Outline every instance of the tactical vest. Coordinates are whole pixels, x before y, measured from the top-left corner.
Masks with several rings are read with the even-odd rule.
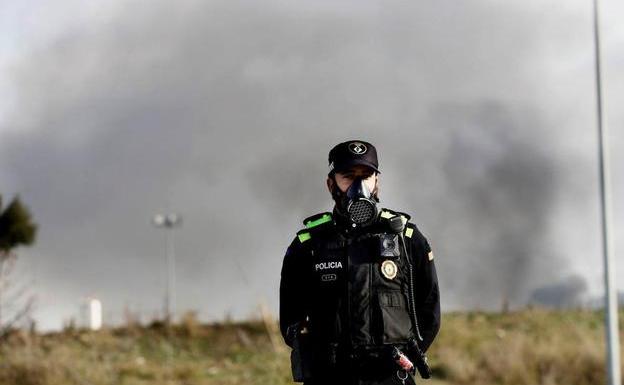
[[[315,343],[321,350],[324,346],[339,345],[348,349],[371,348],[402,344],[415,335],[409,312],[409,274],[407,257],[398,235],[394,256],[388,257],[380,239],[385,233],[392,237],[387,224],[387,220],[399,215],[407,225],[404,230],[407,252],[411,252],[408,245],[414,230],[407,214],[381,209],[379,221],[367,233],[349,238],[339,231],[331,213],[323,213],[304,219],[305,229],[298,232],[298,239],[308,252],[309,263],[305,263],[307,276],[301,278],[308,280],[310,298],[306,298],[309,329]]]

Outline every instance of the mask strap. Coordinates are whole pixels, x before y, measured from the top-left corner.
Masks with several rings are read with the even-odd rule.
[[[340,190],[337,183],[335,178],[335,174],[333,174],[329,177],[333,180],[331,192],[332,196],[332,197],[337,203],[340,198],[341,198],[343,193]]]

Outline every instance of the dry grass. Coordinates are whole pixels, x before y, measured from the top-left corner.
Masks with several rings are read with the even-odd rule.
[[[515,385],[519,384],[544,385],[559,384],[576,385],[605,383],[605,355],[603,313],[592,311],[550,311],[542,309],[530,309],[506,314],[476,313],[445,314],[440,335],[429,354],[436,374],[454,384],[500,384]]]
[[[134,324],[127,327],[94,332],[74,330],[45,335],[15,333],[0,345],[0,384],[5,385],[130,385],[153,384],[199,385],[244,384],[281,385],[290,384],[288,349],[275,349],[275,341],[281,339],[274,328],[267,327],[267,320],[238,324],[201,325],[192,314],[187,314],[178,325],[168,329],[158,322],[146,327]],[[478,312],[444,314],[441,333],[428,354],[437,379],[428,382],[432,385],[455,384],[532,384],[563,384],[572,385],[605,383],[602,313],[586,311],[552,311],[529,309],[520,312],[497,314]]]

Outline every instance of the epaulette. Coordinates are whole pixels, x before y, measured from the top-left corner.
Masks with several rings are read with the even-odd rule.
[[[297,232],[297,236],[300,242],[302,243],[310,239],[311,239],[311,230],[313,231],[333,222],[332,213],[328,212],[323,212],[306,218],[302,221],[306,228],[301,230]]]
[[[413,223],[409,222],[411,223],[407,223],[406,227],[404,232],[406,237],[411,238],[414,232],[415,229],[416,231],[416,227]]]
[[[413,234],[415,227],[412,223],[409,223],[410,215],[405,213],[385,208],[382,208],[379,215],[380,215],[381,220],[388,220],[397,216],[400,216],[402,221],[405,226],[404,232],[406,237],[411,238]]]

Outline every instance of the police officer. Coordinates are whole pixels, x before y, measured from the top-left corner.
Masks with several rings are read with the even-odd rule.
[[[280,287],[280,329],[286,343],[292,348],[291,359],[294,380],[308,385],[359,384],[414,384],[416,372],[426,379],[430,374],[425,354],[438,332],[440,325],[439,291],[433,254],[428,242],[407,214],[378,206],[379,174],[377,152],[372,144],[358,139],[337,144],[330,152],[327,185],[335,203],[333,211],[316,214],[303,220],[305,227],[299,231],[287,250],[283,262]]]

